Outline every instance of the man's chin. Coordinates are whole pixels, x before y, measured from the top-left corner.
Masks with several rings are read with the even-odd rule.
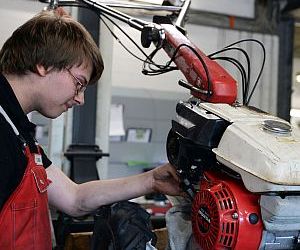
[[[47,118],[52,119],[54,119],[58,117],[63,113],[66,111],[59,111],[55,112],[38,112]]]

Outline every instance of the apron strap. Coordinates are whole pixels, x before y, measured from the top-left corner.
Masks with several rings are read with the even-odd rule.
[[[11,86],[8,82],[6,78],[0,73],[0,106],[2,106],[2,113],[10,124],[17,135],[21,135],[24,139],[26,143],[29,147],[32,153],[37,153],[36,142],[34,138],[34,134],[30,134],[32,133],[28,132],[34,130],[35,126],[34,124],[30,123],[27,117],[24,113],[15,95]]]
[[[27,131],[23,129],[21,130],[17,128],[6,112],[0,104],[0,112],[4,117],[10,125],[15,133],[21,140],[22,142],[26,143],[29,147],[31,153],[38,153],[38,148],[34,139],[34,136],[32,135]],[[25,121],[23,122],[27,122],[29,121]]]

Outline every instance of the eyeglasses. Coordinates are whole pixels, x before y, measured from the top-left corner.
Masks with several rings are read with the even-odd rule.
[[[87,86],[87,84],[83,84],[77,77],[73,75],[71,71],[67,68],[66,69],[71,76],[73,77],[76,82],[76,95],[78,95],[82,93],[86,90]]]

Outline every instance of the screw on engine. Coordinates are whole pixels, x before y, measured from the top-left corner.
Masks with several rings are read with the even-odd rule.
[[[232,218],[234,219],[238,219],[238,213],[236,212],[232,214]]]

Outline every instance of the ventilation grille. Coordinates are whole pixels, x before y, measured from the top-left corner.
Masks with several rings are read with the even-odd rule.
[[[231,216],[237,211],[234,199],[226,185],[219,183],[198,192],[194,200],[192,210],[192,221],[193,229],[197,242],[204,250],[221,249],[232,249],[235,244],[238,231],[238,221]]]

